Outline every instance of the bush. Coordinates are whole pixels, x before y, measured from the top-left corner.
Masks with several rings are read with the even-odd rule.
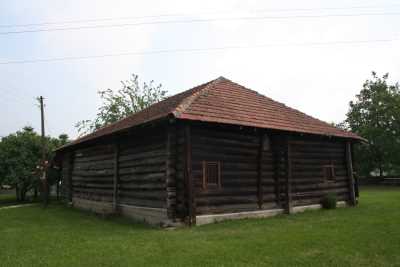
[[[336,194],[332,193],[329,193],[323,197],[321,201],[321,204],[324,209],[335,209],[337,206],[337,199]]]

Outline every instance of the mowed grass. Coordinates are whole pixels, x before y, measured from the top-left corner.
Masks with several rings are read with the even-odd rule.
[[[10,191],[4,192],[6,191],[0,191],[0,207],[2,206],[16,204],[17,202],[16,197],[14,192],[8,192]]]
[[[100,219],[93,215],[55,204],[51,205],[44,211],[40,206],[35,206],[0,210],[0,266],[400,266],[400,189],[392,188],[369,188],[361,190],[361,200],[358,207],[333,210],[310,211],[302,214],[278,216],[274,218],[233,221],[197,227],[172,230],[165,230],[132,223],[123,219]]]

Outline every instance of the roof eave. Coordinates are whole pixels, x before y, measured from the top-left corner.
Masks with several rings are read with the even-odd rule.
[[[139,124],[124,128],[111,133],[107,133],[103,135],[96,136],[96,137],[80,141],[77,139],[54,150],[54,152],[60,152],[66,150],[64,149],[69,149],[73,147],[91,142],[95,141],[95,140],[114,136],[133,129],[139,127],[151,124],[152,123],[157,123],[165,120],[170,118],[175,115],[173,113],[169,113],[167,114],[159,117],[153,118],[152,119]],[[86,136],[84,136],[78,139],[82,139]]]

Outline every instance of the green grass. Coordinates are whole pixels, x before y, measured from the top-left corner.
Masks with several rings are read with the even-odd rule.
[[[400,266],[400,189],[376,188],[362,189],[360,205],[355,208],[313,211],[289,216],[284,215],[268,219],[256,219],[226,222],[217,224],[168,231],[131,223],[123,219],[112,219],[104,220],[92,215],[54,204],[45,210],[37,206],[0,210],[0,266],[272,266]]]
[[[17,203],[15,193],[13,192],[6,192],[2,191],[1,193],[0,191],[0,207],[2,206],[15,204]]]
[[[17,201],[14,189],[9,191],[0,191],[0,207],[10,206],[22,204],[26,204],[36,202],[40,200],[40,199],[35,200],[31,198],[33,197],[31,196],[27,196],[25,201]]]

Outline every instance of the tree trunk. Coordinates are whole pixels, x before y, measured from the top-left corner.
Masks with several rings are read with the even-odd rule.
[[[24,188],[20,190],[20,198],[21,202],[24,202],[26,200],[26,196],[27,190]]]
[[[56,184],[56,196],[57,202],[59,200],[60,188],[59,189],[60,185],[60,181],[57,181]]]
[[[16,199],[19,203],[20,199],[20,192],[18,191],[20,191],[18,186],[16,183],[15,187]]]
[[[382,179],[383,176],[383,169],[381,164],[379,167],[379,174]]]
[[[34,200],[37,200],[38,194],[38,190],[37,186],[35,186],[34,191]]]

